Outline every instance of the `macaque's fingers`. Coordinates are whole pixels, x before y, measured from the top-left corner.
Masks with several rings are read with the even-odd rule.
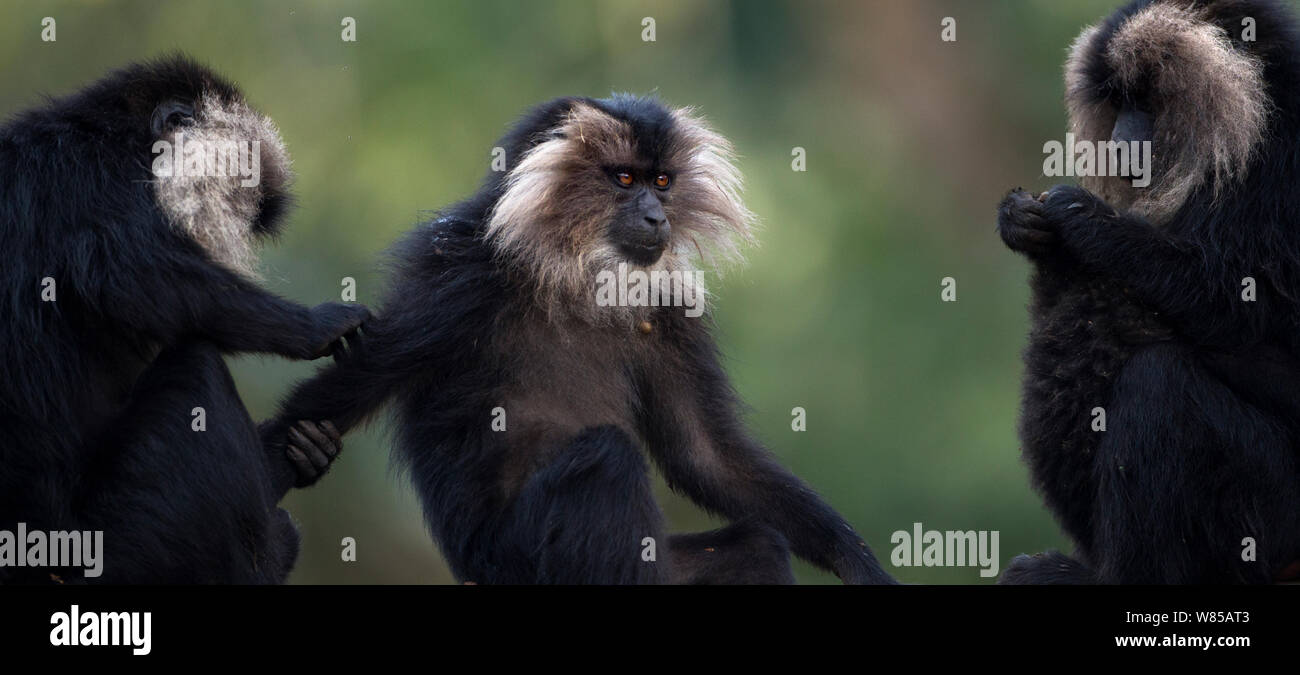
[[[310,462],[316,469],[316,474],[323,474],[328,467],[330,462],[328,457],[323,450],[311,441],[300,431],[296,427],[289,430],[289,436],[291,444],[300,449]]]
[[[321,428],[325,429],[325,433],[328,433],[330,438],[336,443],[343,443],[343,434],[338,433],[338,427],[334,427],[333,421],[325,420],[321,420]]]
[[[366,307],[332,302],[319,305],[312,310],[317,329],[316,338],[320,341],[308,357],[318,358],[332,353],[337,359],[343,346],[340,342],[348,335],[353,333],[366,321],[370,319],[370,312]]]
[[[360,326],[348,334],[349,345],[352,358],[360,358],[365,344],[365,326]]]
[[[341,451],[341,434],[332,422],[328,420],[325,420],[319,423],[321,427],[332,440],[335,444],[339,445]]]
[[[315,423],[306,420],[298,422],[295,428],[303,435],[319,450],[330,460],[337,456],[339,450],[337,442],[326,433]]]
[[[332,355],[337,364],[349,360],[357,360],[360,356],[360,352],[363,342],[361,328],[359,327],[345,334],[332,345],[331,350]]]
[[[297,447],[291,445],[286,448],[286,456],[293,466],[298,477],[298,485],[301,486],[309,484],[314,481],[318,474],[313,464],[302,450]]]

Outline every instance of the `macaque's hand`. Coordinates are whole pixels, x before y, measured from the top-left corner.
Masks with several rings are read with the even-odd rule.
[[[369,311],[365,306],[332,302],[319,305],[312,309],[312,314],[315,328],[303,355],[304,359],[314,359],[329,355],[333,355],[337,361],[346,358],[349,348],[355,348],[359,343],[360,328],[372,317]]]
[[[288,460],[296,473],[295,487],[308,487],[316,482],[327,473],[333,461],[341,454],[342,446],[340,433],[331,421],[298,421],[294,423],[278,419],[265,422],[261,428],[264,446],[273,462],[283,458]]]
[[[1077,254],[1083,244],[1098,234],[1101,229],[1107,227],[1107,221],[1119,216],[1118,212],[1103,200],[1084,188],[1068,185],[1057,185],[1041,196],[1042,216],[1048,227],[1055,231],[1060,246],[1069,253]]]
[[[1059,242],[1056,229],[1046,216],[1045,204],[1040,199],[1045,198],[1048,193],[1044,193],[1040,198],[1036,198],[1024,190],[1017,188],[1009,193],[1000,204],[998,212],[998,231],[1005,244],[1011,249],[1032,258],[1042,257],[1052,252],[1057,246]]]

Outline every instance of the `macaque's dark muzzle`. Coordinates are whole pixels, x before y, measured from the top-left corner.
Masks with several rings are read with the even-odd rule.
[[[1148,113],[1133,105],[1126,103],[1117,117],[1113,130],[1111,140],[1116,142],[1151,141],[1153,136],[1153,127],[1151,117]]]
[[[659,259],[668,243],[671,228],[664,210],[658,198],[647,189],[637,199],[633,208],[616,232],[617,243],[622,253],[635,263],[645,265],[652,264]]]

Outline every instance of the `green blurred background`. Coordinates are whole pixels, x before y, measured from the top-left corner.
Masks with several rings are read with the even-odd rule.
[[[1001,565],[1015,554],[1068,545],[1028,484],[1015,433],[1022,348],[1026,331],[1027,265],[1003,247],[994,231],[996,203],[1011,186],[1043,188],[1041,144],[1064,135],[1061,70],[1066,48],[1077,33],[1117,5],[1111,0],[950,0],[658,2],[33,2],[6,0],[0,15],[0,111],[8,114],[86,84],[111,68],[173,49],[187,51],[237,82],[255,105],[277,120],[295,162],[299,205],[282,240],[263,255],[267,287],[308,305],[337,298],[343,276],[358,279],[360,301],[374,303],[382,287],[377,254],[427,212],[475,191],[502,129],[526,107],[554,96],[653,91],[672,104],[697,106],[739,148],[749,204],[764,224],[748,265],[713,283],[723,352],[759,437],[853,523],[897,578],[914,583],[988,583],[975,568],[889,567],[890,533],[913,528],[999,531]],[[390,470],[384,424],[349,436],[344,455],[321,484],[286,499],[303,532],[303,553],[291,580],[297,583],[447,583],[453,581],[424,528],[415,497],[403,477]],[[242,394],[257,419],[266,416],[290,384],[315,368],[266,356],[231,359]],[[659,484],[673,531],[703,529],[718,524]],[[799,563],[802,583],[833,583],[834,577]],[[341,538],[357,539],[357,562],[340,561]],[[957,279],[957,302],[940,302],[942,278]],[[57,20],[57,42],[40,41],[41,19]],[[794,406],[807,409],[807,432],[790,430]],[[940,41],[941,20],[957,20],[957,42]],[[807,172],[791,171],[793,147],[807,149]],[[357,42],[340,40],[344,16],[356,18]],[[641,19],[656,19],[656,42],[643,42]]]

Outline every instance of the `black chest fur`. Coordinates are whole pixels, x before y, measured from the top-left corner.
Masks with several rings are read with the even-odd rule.
[[[1108,281],[1078,276],[1065,272],[1039,270],[1032,281],[1031,330],[1025,360],[1020,434],[1024,456],[1037,486],[1065,528],[1081,546],[1088,548],[1090,514],[1095,495],[1094,466],[1096,450],[1105,432],[1094,429],[1097,407],[1105,411],[1112,399],[1114,384],[1127,361],[1140,347],[1167,339],[1169,334],[1159,316],[1145,307],[1124,288]]]

